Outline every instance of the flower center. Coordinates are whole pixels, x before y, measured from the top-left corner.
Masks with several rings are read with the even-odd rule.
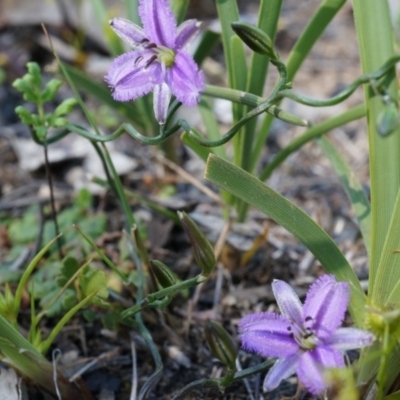
[[[311,326],[307,326],[312,322],[312,318],[308,317],[307,316],[304,326],[300,327],[298,325],[294,324],[288,327],[288,331],[291,332],[291,336],[297,343],[302,350],[306,351],[314,349],[318,343],[318,338],[314,334],[314,332]]]
[[[161,46],[157,47],[158,58],[160,62],[164,64],[168,68],[173,66],[175,59],[176,54],[175,53],[172,49]]]
[[[147,41],[149,40],[144,40],[142,44],[143,44],[143,48],[147,50],[151,50],[153,54],[151,57],[144,59],[144,56],[139,56],[135,61],[135,66],[139,64],[140,62],[144,61],[145,63],[144,67],[147,68],[156,61],[168,68],[172,67],[174,65],[176,53],[172,49],[162,46],[157,45],[154,43]]]

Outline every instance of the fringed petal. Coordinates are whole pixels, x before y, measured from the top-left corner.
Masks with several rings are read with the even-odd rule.
[[[330,344],[337,349],[343,351],[360,348],[364,347],[369,346],[373,343],[374,339],[374,335],[367,331],[362,330],[355,328],[339,328],[327,339],[326,343]]]
[[[317,337],[321,339],[327,338],[342,324],[349,301],[350,292],[348,283],[344,282],[337,282],[334,276],[330,275],[324,275],[315,282],[309,289],[303,310],[304,323],[306,327],[312,329]]]
[[[183,49],[188,46],[193,39],[197,36],[200,31],[201,22],[194,19],[189,19],[191,20],[187,20],[180,25],[177,30],[177,34],[175,46],[176,49]]]
[[[168,0],[140,0],[139,13],[144,29],[146,35],[154,44],[165,46],[171,49],[175,48],[176,30],[176,20],[170,7],[170,4]]]
[[[162,83],[155,86],[153,96],[153,102],[155,117],[159,124],[165,124],[166,119],[169,105],[172,93],[170,89],[166,83]]]
[[[115,18],[110,21],[110,25],[116,34],[129,45],[134,48],[142,47],[145,42],[148,41],[142,28],[141,28],[132,22],[123,18]]]
[[[135,99],[144,95],[152,91],[154,87],[162,82],[163,76],[161,65],[157,62],[150,62],[152,55],[150,51],[132,51],[124,54],[115,59],[109,68],[108,73],[105,80],[112,89],[113,99],[120,101],[127,101]]]
[[[270,369],[265,378],[263,385],[264,390],[271,391],[277,388],[282,380],[286,379],[295,373],[297,369],[298,365],[299,355],[295,354],[290,357],[277,360],[272,368]]]
[[[200,100],[200,94],[204,89],[204,77],[202,72],[198,68],[192,57],[184,51],[178,51],[176,55],[174,64],[167,72],[167,82],[176,98],[187,106],[195,106]]]
[[[298,351],[299,346],[293,337],[291,323],[283,316],[272,313],[255,313],[248,315],[241,320],[239,324],[239,332],[242,343],[242,347],[247,350],[255,352],[266,357],[286,357],[294,354]]]
[[[274,280],[272,284],[272,288],[278,305],[281,312],[284,316],[290,320],[297,326],[301,328],[303,324],[302,311],[302,305],[299,298],[295,292],[292,287],[285,282],[280,280]]]

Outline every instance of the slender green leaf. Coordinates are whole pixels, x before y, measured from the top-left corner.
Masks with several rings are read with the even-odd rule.
[[[300,240],[314,255],[321,263],[327,272],[335,275],[339,280],[348,282],[352,289],[351,298],[349,309],[356,326],[363,326],[365,295],[357,278],[351,267],[336,245],[324,230],[320,227],[306,214],[282,196],[250,174],[228,162],[210,154],[207,164],[205,175],[207,179],[263,212],[285,228]]]
[[[329,160],[332,166],[336,172],[351,202],[359,223],[360,230],[362,234],[367,251],[370,253],[371,223],[371,215],[370,204],[361,184],[348,164],[343,158],[337,148],[325,137],[320,137],[317,141],[320,146]]]
[[[0,352],[7,358],[7,362],[36,384],[51,393],[56,394],[56,390],[53,378],[53,367],[51,363],[33,347],[31,343],[26,339],[4,318],[0,314]],[[58,374],[58,386],[63,398],[74,398],[91,399],[91,397],[81,394],[75,384],[68,382],[62,375]]]
[[[381,113],[385,111],[385,105],[381,96],[377,95],[369,84],[364,87],[367,110],[368,132],[370,148],[369,160],[370,166],[371,199],[372,219],[371,257],[369,265],[369,293],[375,292],[374,286],[376,281],[375,277],[378,273],[378,265],[384,266],[380,261],[394,206],[400,185],[400,128],[395,129],[391,134],[384,136],[379,134],[377,123]],[[374,0],[354,0],[353,5],[363,73],[368,73],[377,69],[394,54],[393,43],[393,32],[388,4],[387,0],[378,2]],[[389,97],[397,104],[398,92],[397,79],[394,66],[381,85]]]
[[[383,306],[389,298],[392,291],[400,280],[400,270],[399,266],[400,262],[400,190],[399,188],[395,207],[391,219],[385,242],[383,248],[375,277],[375,281],[371,287],[372,290],[369,294],[371,301],[374,306]]]

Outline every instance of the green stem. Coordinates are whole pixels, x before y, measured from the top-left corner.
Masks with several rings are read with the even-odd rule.
[[[110,169],[114,184],[116,190],[127,220],[127,222],[129,229],[135,224],[135,220],[134,215],[128,201],[121,183],[121,181],[115,168],[109,153],[107,149],[105,144],[102,144],[103,151],[107,164]]]
[[[87,305],[91,300],[97,293],[97,291],[92,293],[69,310],[62,318],[53,329],[47,339],[43,342],[40,347],[42,354],[45,354],[53,342],[56,337],[62,329],[80,309]]]
[[[377,376],[377,400],[383,400],[385,391],[385,385],[387,374],[388,361],[390,352],[390,342],[389,331],[390,327],[389,323],[386,323],[383,338],[381,354],[380,361],[379,370]]]

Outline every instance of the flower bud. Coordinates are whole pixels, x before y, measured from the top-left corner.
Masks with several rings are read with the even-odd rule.
[[[203,275],[207,277],[211,272],[216,263],[214,252],[213,248],[208,240],[195,223],[185,212],[178,212],[178,215],[181,221],[183,227],[188,237],[192,247],[193,256],[195,261],[200,267],[203,271]]]
[[[387,136],[396,129],[399,125],[399,112],[395,103],[391,103],[386,106],[384,110],[382,110],[378,116],[377,121],[377,127],[378,131],[381,136]]]
[[[150,260],[150,263],[151,269],[155,276],[158,282],[162,288],[166,288],[174,285],[178,280],[176,276],[167,265],[157,260]]]
[[[257,53],[265,55],[272,60],[279,60],[279,55],[275,51],[272,40],[265,32],[251,24],[243,22],[235,22],[230,25],[235,32],[246,45],[252,50]]]
[[[206,339],[212,353],[221,363],[225,365],[232,370],[236,369],[235,364],[238,352],[236,344],[233,339],[223,327],[222,325],[217,322],[212,320],[207,320],[205,327],[205,333]]]

